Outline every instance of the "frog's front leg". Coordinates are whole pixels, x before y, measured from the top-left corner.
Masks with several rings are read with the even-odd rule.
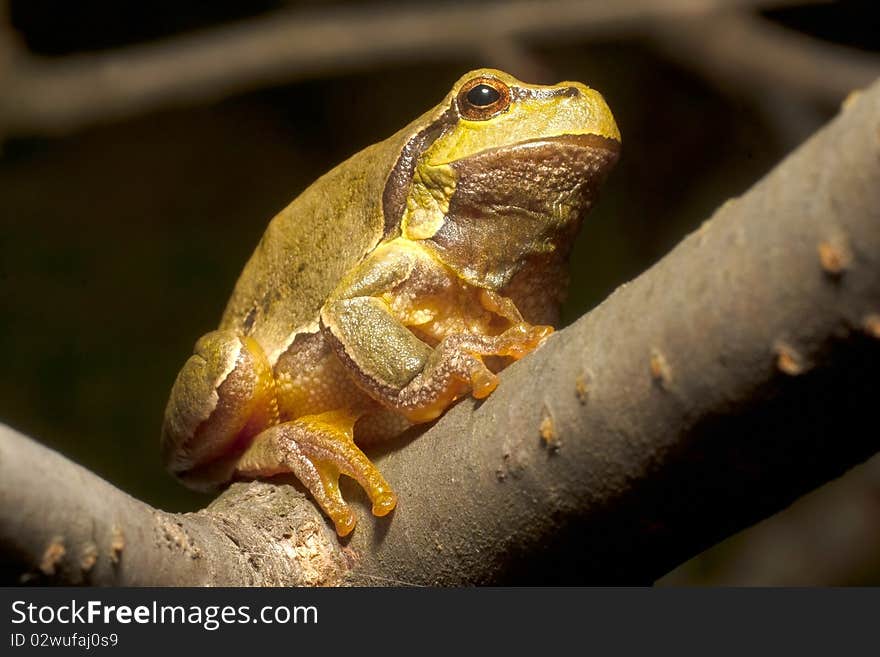
[[[483,307],[508,321],[510,327],[499,334],[459,333],[444,336],[434,348],[419,338],[396,317],[383,295],[391,292],[410,276],[420,277],[418,268],[426,266],[424,257],[420,258],[409,249],[390,249],[379,258],[364,265],[369,268],[358,276],[359,285],[342,290],[327,303],[322,311],[323,330],[353,378],[368,394],[388,408],[400,413],[413,423],[426,422],[435,419],[456,399],[471,390],[476,398],[487,397],[499,383],[497,377],[482,361],[485,356],[521,357],[535,348],[552,331],[552,327],[528,325],[522,318],[511,301],[493,292],[481,291],[480,302]],[[407,286],[405,294],[419,294],[418,285]],[[363,281],[371,281],[373,285],[363,285]],[[428,266],[440,266],[429,261]]]
[[[193,487],[206,488],[227,481],[235,476],[269,476],[281,473],[294,473],[333,522],[340,537],[347,534],[354,528],[355,517],[339,493],[338,480],[342,474],[355,478],[370,497],[375,515],[384,516],[394,508],[397,498],[380,473],[353,442],[352,427],[358,416],[357,410],[345,409],[304,416],[280,423],[275,380],[272,369],[261,347],[252,338],[239,336],[235,331],[224,330],[211,332],[198,341],[194,354],[183,367],[173,387],[166,410],[162,433],[163,451],[170,470]]]

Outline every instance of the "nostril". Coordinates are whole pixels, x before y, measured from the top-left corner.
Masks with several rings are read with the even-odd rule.
[[[576,87],[570,86],[563,91],[563,95],[567,97],[576,97],[580,95],[580,90]]]

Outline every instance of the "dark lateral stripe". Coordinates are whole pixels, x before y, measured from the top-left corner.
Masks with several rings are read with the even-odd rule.
[[[382,198],[384,221],[384,236],[388,237],[397,229],[405,209],[406,201],[415,169],[419,157],[426,150],[442,135],[458,122],[457,116],[451,106],[434,122],[414,135],[405,145],[386,182]]]
[[[515,86],[511,88],[511,97],[513,101],[518,101],[526,99],[547,99],[557,97],[575,97],[580,94],[580,90],[576,87],[531,88],[517,87]]]

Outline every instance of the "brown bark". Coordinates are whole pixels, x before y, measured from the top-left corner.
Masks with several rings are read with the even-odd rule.
[[[376,459],[401,496],[392,518],[372,519],[360,503],[361,519],[351,539],[341,546],[311,502],[289,485],[263,483],[235,484],[208,508],[195,514],[165,514],[132,499],[77,466],[7,430],[0,432],[0,547],[15,573],[62,583],[129,584],[460,584],[512,582],[647,583],[709,544],[773,512],[879,450],[876,404],[880,367],[880,83],[875,83],[833,121],[742,197],[727,203],[664,259],[527,358],[505,371],[499,388],[484,404],[465,399],[419,438],[403,437]],[[359,491],[349,486],[346,497],[358,500]]]

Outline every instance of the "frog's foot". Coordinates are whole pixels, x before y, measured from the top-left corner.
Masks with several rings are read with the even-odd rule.
[[[427,422],[439,417],[451,403],[470,389],[475,398],[482,399],[491,394],[498,385],[498,377],[482,361],[483,356],[503,356],[518,359],[535,349],[553,330],[550,326],[532,326],[521,322],[498,336],[486,336],[466,334],[445,337],[434,351],[423,370],[406,386],[395,394],[388,395],[379,400],[401,413],[411,422]]]
[[[505,356],[518,360],[536,349],[554,330],[552,326],[544,325],[535,326],[522,322],[511,327],[498,337],[498,351],[492,355]]]
[[[309,491],[322,509],[334,523],[338,536],[345,536],[352,531],[356,523],[355,515],[342,497],[338,484],[339,476],[344,474],[357,480],[370,498],[374,516],[385,516],[395,508],[397,500],[396,495],[376,468],[353,442],[352,428],[358,416],[344,411],[335,411],[306,416],[270,427],[257,435],[236,465],[236,473],[245,476],[267,476],[288,472],[294,474]]]

